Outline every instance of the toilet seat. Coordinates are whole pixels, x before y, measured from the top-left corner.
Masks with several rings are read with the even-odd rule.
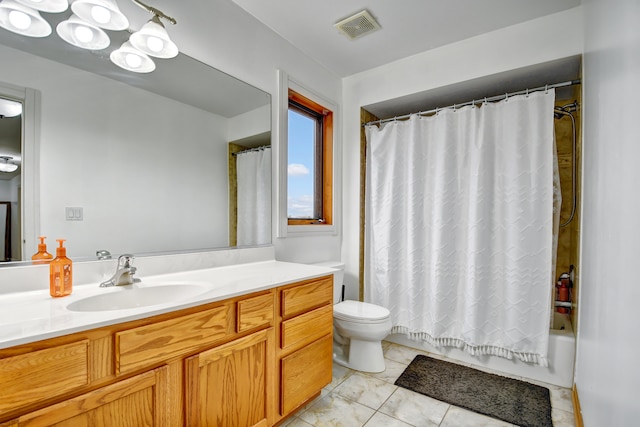
[[[339,303],[333,306],[333,311],[335,319],[360,323],[381,323],[385,321],[389,318],[390,313],[388,309],[377,305],[364,302],[348,300]]]

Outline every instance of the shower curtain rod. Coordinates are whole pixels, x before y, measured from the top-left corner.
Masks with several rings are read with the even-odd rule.
[[[530,89],[523,90],[490,97],[486,97],[459,104],[455,104],[447,107],[440,107],[425,111],[398,116],[391,118],[367,122],[363,126],[375,125],[397,120],[407,119],[415,114],[422,115],[436,113],[441,110],[452,108],[457,109],[455,108],[471,105],[481,104],[487,102],[499,101],[512,96],[527,94],[533,92],[575,85],[582,83],[580,79],[576,79],[559,83],[542,86]]]
[[[266,145],[262,146],[251,148],[244,150],[238,152],[232,153],[232,156],[236,156],[239,154],[241,154],[256,151],[261,151],[267,148],[268,148],[272,147],[269,145]]]

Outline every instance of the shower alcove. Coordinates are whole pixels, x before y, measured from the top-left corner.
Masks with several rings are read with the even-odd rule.
[[[570,57],[458,83],[367,105],[361,107],[361,124],[377,120],[398,117],[413,113],[441,108],[528,89],[564,82],[579,80],[581,76],[581,55]],[[555,280],[574,265],[572,294],[573,308],[570,314],[570,318],[574,331],[577,326],[577,308],[576,304],[579,288],[578,268],[580,231],[579,226],[580,220],[579,216],[581,163],[581,84],[556,88],[556,107],[565,107],[566,112],[570,110],[575,122],[575,145],[573,140],[574,130],[569,114],[559,113],[554,121],[560,180],[562,192],[562,204],[559,223],[563,225],[559,230]],[[360,239],[360,298],[364,298],[364,232],[365,210],[364,201],[365,187],[366,143],[364,127],[361,128],[361,149]],[[551,372],[547,372],[536,378],[536,371],[545,368],[533,367],[532,373],[524,373],[518,368],[511,368],[512,361],[499,361],[497,369],[510,373],[550,382],[549,378],[554,376],[555,367],[550,368]],[[573,352],[575,344],[572,337],[570,342],[571,354],[566,363],[566,368],[573,372]],[[471,363],[484,363],[484,360],[472,360]],[[402,344],[411,345],[409,340],[405,340]],[[578,108],[568,106],[575,103]],[[445,354],[454,359],[455,355]],[[567,379],[561,381],[566,386]],[[420,345],[416,341],[413,346]],[[564,349],[568,345],[563,343]]]

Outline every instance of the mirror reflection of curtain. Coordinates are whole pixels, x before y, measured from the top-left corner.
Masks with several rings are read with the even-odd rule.
[[[10,202],[0,202],[0,261],[11,261],[11,206]]]
[[[261,148],[238,153],[236,157],[237,173],[237,245],[242,246],[266,244],[271,244],[271,147]]]

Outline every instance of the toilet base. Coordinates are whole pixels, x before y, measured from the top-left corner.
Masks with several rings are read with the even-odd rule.
[[[386,369],[385,364],[381,341],[367,341],[354,339],[350,339],[348,343],[342,345],[334,341],[333,358],[334,362],[345,367],[363,372],[376,373],[382,372]]]

